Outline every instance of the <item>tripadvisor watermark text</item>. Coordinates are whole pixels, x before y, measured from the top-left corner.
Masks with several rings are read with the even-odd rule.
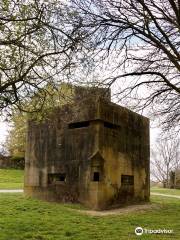
[[[135,229],[135,233],[136,235],[149,234],[172,234],[173,232],[173,230],[171,229],[149,229],[140,227],[136,227]]]

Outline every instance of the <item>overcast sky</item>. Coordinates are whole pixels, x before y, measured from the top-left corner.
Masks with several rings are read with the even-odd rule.
[[[0,148],[1,150],[1,146],[4,141],[5,141],[7,134],[8,128],[8,124],[4,122],[0,121]]]

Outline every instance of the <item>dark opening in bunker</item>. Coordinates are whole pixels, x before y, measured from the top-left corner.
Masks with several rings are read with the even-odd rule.
[[[65,181],[66,179],[66,175],[67,174],[63,173],[59,175],[59,181]]]
[[[70,123],[68,126],[69,129],[80,128],[87,127],[91,124],[90,123],[89,121],[82,121],[84,122],[80,122]]]
[[[124,185],[134,185],[134,176],[130,175],[121,175],[121,184]]]
[[[120,129],[120,126],[117,125],[109,122],[104,122],[104,127],[112,129]]]
[[[66,173],[52,173],[48,174],[48,183],[51,184],[57,182],[65,182],[66,180]]]
[[[99,172],[94,172],[93,175],[93,181],[98,182],[100,181],[100,177]]]

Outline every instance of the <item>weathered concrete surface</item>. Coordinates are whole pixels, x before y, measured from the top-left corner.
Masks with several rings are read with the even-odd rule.
[[[110,93],[104,90],[89,91],[84,93],[82,88],[77,88],[75,92],[74,102],[55,110],[44,123],[29,122],[28,128],[25,173],[25,194],[35,196],[49,201],[80,202],[94,209],[104,209],[129,202],[145,201],[149,201],[149,120],[125,108],[110,102]]]

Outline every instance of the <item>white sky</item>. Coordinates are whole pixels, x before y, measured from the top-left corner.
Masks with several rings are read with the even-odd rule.
[[[5,122],[0,121],[0,151],[2,147],[2,144],[5,140],[8,133],[7,130],[8,132],[8,124]]]
[[[8,127],[7,123],[0,121],[0,142],[2,142],[5,138],[7,134]]]

